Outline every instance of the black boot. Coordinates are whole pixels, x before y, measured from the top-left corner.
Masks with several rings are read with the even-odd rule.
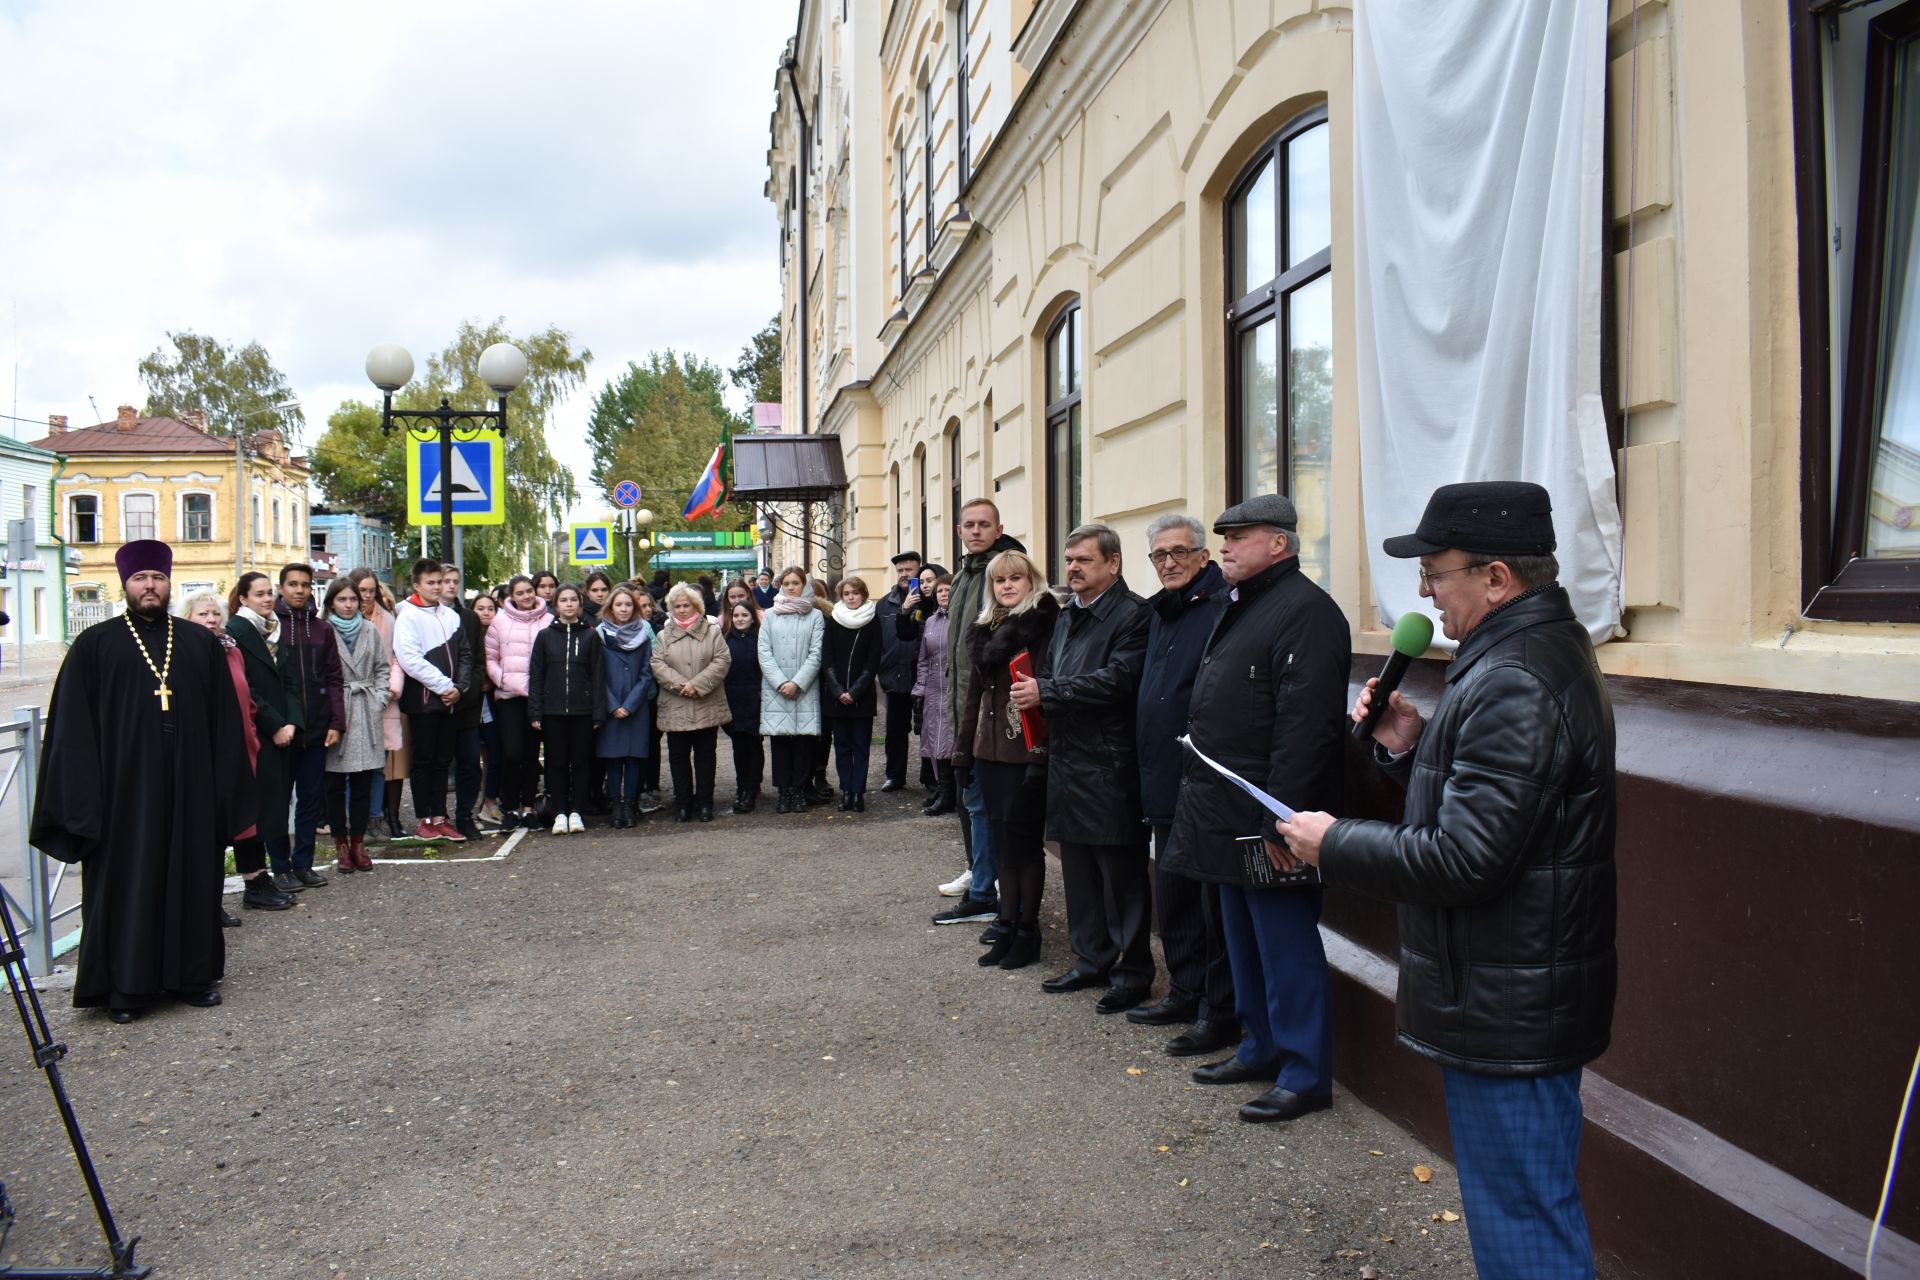
[[[851,811],[864,813],[866,809],[863,791],[858,793],[854,793],[851,799]]]
[[[786,814],[793,811],[791,788],[782,787],[777,789],[777,795],[775,813],[780,814]]]
[[[1000,917],[994,923],[994,927],[1000,930],[998,938],[989,948],[978,957],[977,963],[982,967],[990,967],[1000,965],[1016,946],[1018,931],[1014,921]]]
[[[757,799],[757,788],[751,787],[744,787],[737,793],[732,810],[733,814],[740,815],[753,813]]]
[[[1038,959],[1040,952],[1040,940],[1037,924],[1020,923],[1014,933],[1007,953],[998,963],[1002,970],[1016,970],[1031,964]]]
[[[934,794],[923,810],[924,816],[935,817],[953,813],[956,807],[955,787],[950,778],[937,784]]]
[[[676,805],[674,821],[678,823],[689,823],[692,819],[692,811],[689,805]]]

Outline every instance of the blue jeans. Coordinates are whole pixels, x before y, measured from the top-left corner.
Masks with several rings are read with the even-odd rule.
[[[605,758],[603,762],[607,772],[607,780],[610,799],[632,803],[637,801],[640,791],[642,758],[634,756],[615,758]]]
[[[972,876],[968,897],[976,901],[996,901],[997,858],[988,820],[985,797],[979,774],[975,772],[963,793],[962,800],[971,822],[971,846],[969,852]]]
[[[1248,890],[1234,885],[1219,886],[1222,929],[1229,958],[1235,1002],[1245,1035],[1235,1055],[1248,1066],[1277,1069],[1277,1085],[1302,1096],[1325,1097],[1332,1091],[1329,971],[1318,926],[1324,891],[1317,889]]]
[[[326,748],[320,745],[289,748],[293,788],[293,834],[291,839],[286,832],[264,833],[272,870],[278,874],[285,874],[297,869],[310,870],[314,864],[315,834],[324,810],[326,771]]]
[[[1454,1154],[1476,1267],[1483,1280],[1592,1280],[1596,1268],[1575,1173],[1583,1121],[1580,1093],[1581,1069],[1540,1077],[1489,1076],[1448,1068],[1443,1073]]]
[[[373,819],[382,817],[384,813],[384,796],[385,784],[384,773],[380,771],[375,771],[371,783],[369,818]]]

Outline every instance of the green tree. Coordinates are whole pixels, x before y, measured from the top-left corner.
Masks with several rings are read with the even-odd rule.
[[[733,385],[746,391],[752,402],[780,402],[782,393],[782,353],[780,327],[780,318],[777,314],[743,347],[738,361],[729,372],[729,379]]]
[[[495,408],[498,397],[478,378],[479,355],[494,342],[511,341],[528,356],[529,377],[508,399],[506,522],[501,526],[463,526],[462,544],[469,585],[495,582],[519,570],[525,556],[542,549],[548,529],[558,526],[579,495],[571,472],[552,455],[546,439],[553,412],[566,396],[584,384],[591,351],[573,348],[571,335],[553,326],[524,338],[515,338],[500,319],[484,326],[464,321],[449,347],[430,356],[416,380],[393,395],[397,406],[434,407],[444,396],[455,409]],[[328,429],[312,451],[315,478],[329,504],[387,517],[401,542],[419,530],[406,521],[404,433],[397,428],[389,438],[380,435],[378,406],[348,400],[330,417]]]
[[[250,432],[277,427],[290,442],[298,440],[306,422],[298,406],[271,413],[255,412],[295,399],[291,385],[258,341],[237,348],[189,331],[167,333],[173,351],[160,346],[138,364],[138,374],[147,391],[146,415],[180,418],[193,409],[205,411],[209,432],[231,436],[244,426]]]

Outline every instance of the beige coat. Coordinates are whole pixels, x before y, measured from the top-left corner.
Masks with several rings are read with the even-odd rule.
[[[730,667],[730,653],[720,630],[711,618],[701,616],[691,628],[682,628],[669,617],[654,640],[651,667],[659,688],[658,711],[660,729],[669,733],[704,729],[729,723],[731,716],[723,690],[724,679]],[[684,697],[677,690],[689,682],[703,695],[697,698]]]

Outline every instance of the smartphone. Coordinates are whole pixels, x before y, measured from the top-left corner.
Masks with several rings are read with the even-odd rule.
[[[910,578],[907,583],[908,593],[916,593],[920,590],[921,578],[917,575]]]

